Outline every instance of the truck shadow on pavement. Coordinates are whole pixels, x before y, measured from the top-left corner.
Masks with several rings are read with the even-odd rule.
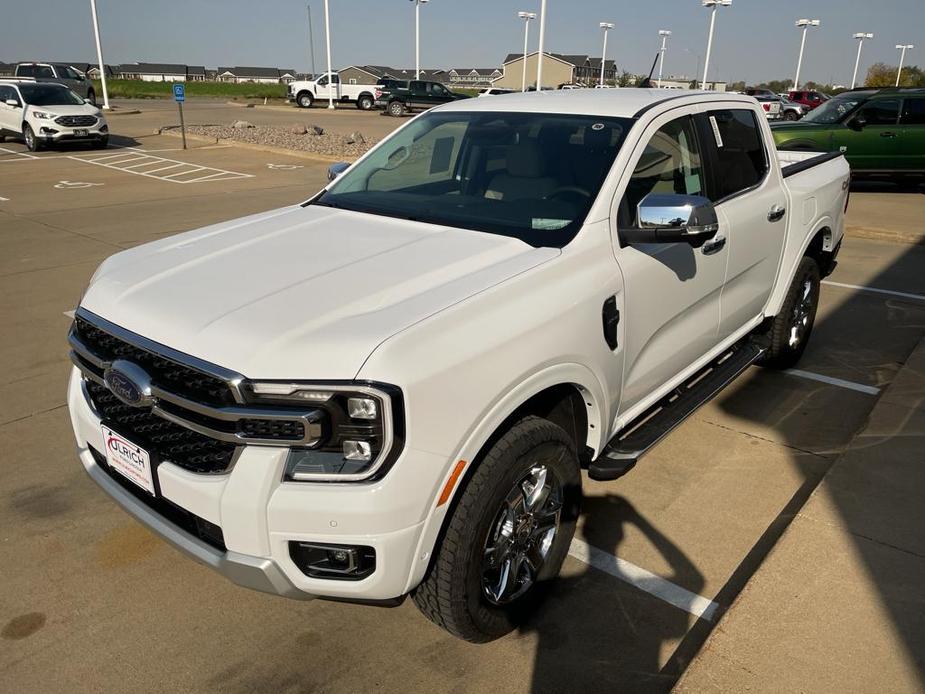
[[[663,651],[686,634],[694,616],[593,567],[568,559],[563,574],[550,587],[544,607],[520,629],[523,634],[538,634],[531,691],[537,694],[588,691],[667,691],[673,682],[673,678],[660,673]],[[684,552],[640,514],[626,498],[614,495],[586,497],[583,506],[583,524],[575,535],[590,545],[615,556],[628,530],[641,533],[661,557],[670,570],[661,576],[696,593],[704,586],[704,577]],[[574,566],[582,567],[575,574]]]

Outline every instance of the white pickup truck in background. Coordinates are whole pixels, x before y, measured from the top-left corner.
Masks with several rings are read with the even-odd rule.
[[[376,85],[358,84],[342,84],[337,73],[323,73],[316,80],[300,81],[294,81],[288,84],[287,99],[295,103],[301,108],[310,108],[317,100],[326,106],[332,98],[335,103],[351,103],[361,110],[371,110],[374,106]]]
[[[517,94],[452,102],[407,122],[307,202],[167,238],[121,252],[100,265],[81,300],[69,339],[73,364],[68,401],[81,462],[93,479],[125,509],[177,547],[241,585],[284,596],[395,604],[410,594],[428,618],[462,639],[485,642],[512,630],[559,571],[575,531],[584,485],[625,475],[666,434],[753,363],[781,369],[796,364],[811,336],[822,278],[833,269],[842,238],[850,173],[841,154],[776,153],[763,109],[750,96],[640,89],[588,90]]]

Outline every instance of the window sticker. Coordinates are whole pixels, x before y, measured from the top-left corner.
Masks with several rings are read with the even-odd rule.
[[[723,148],[724,144],[722,138],[715,116],[710,116],[709,118],[712,128],[716,142],[718,148]]]
[[[539,230],[558,230],[563,228],[569,224],[570,220],[566,219],[536,218],[532,218],[532,229]]]

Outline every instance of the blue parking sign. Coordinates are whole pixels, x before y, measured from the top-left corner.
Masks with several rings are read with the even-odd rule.
[[[178,83],[173,84],[173,91],[174,97],[176,102],[181,102],[185,101],[185,85]]]

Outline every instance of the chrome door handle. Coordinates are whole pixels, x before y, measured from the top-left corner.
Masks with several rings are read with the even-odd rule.
[[[780,205],[774,205],[770,210],[767,217],[768,221],[774,222],[778,221],[783,218],[786,213],[786,208]]]
[[[726,245],[726,237],[722,236],[718,236],[713,239],[706,242],[702,247],[702,251],[704,255],[711,255],[720,251]]]

